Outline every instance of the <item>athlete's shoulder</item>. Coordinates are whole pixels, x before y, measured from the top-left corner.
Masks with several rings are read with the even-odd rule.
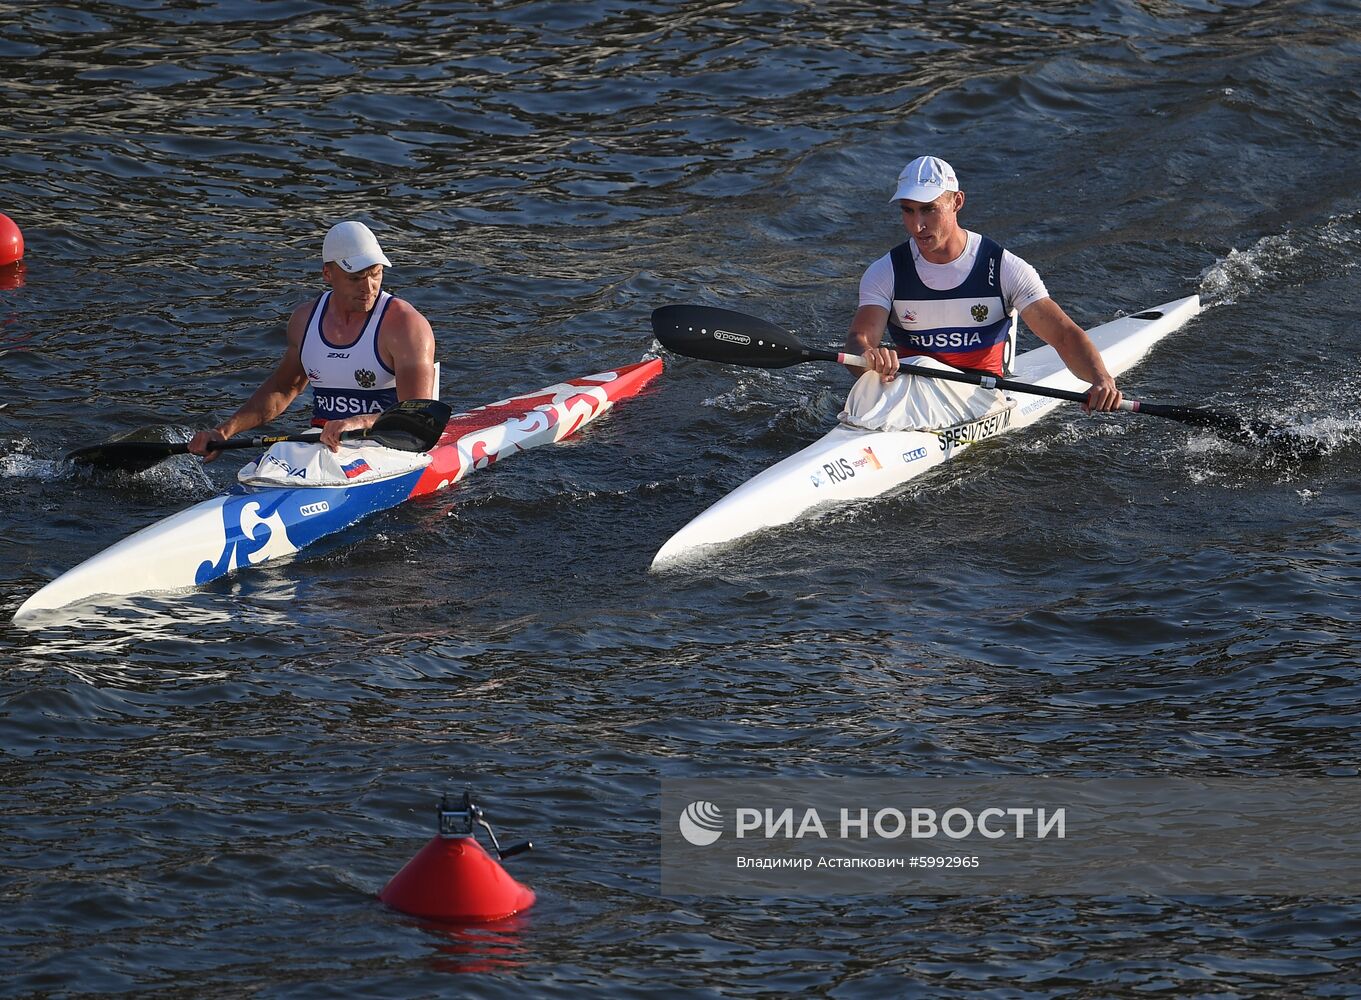
[[[1019,255],[1013,251],[1008,249],[1001,249],[1001,259],[1004,266],[1015,272],[1022,272],[1037,273],[1035,268],[1027,261]]]
[[[891,251],[885,253],[871,262],[866,269],[866,273],[872,270],[877,270],[892,266],[892,259],[894,251]]]
[[[1001,257],[1001,288],[1009,309],[1022,311],[1035,302],[1049,296],[1043,280],[1035,268],[1021,257],[1009,250],[1004,250]]]
[[[894,267],[891,253],[886,253],[870,263],[863,273],[861,279],[861,287],[885,285],[891,289],[893,284]]]
[[[387,312],[394,315],[420,315],[419,311],[413,304],[406,300],[395,295],[391,295],[388,300],[386,307]]]
[[[431,325],[415,306],[406,300],[393,296],[387,302],[384,314],[384,330],[391,329],[400,332],[406,332],[420,337],[433,336]]]

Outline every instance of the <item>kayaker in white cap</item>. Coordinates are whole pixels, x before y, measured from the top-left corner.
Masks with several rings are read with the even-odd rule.
[[[859,376],[841,419],[874,429],[933,429],[970,420],[1010,405],[1000,392],[913,375],[897,380],[900,359],[925,366],[949,367],[1003,376],[1015,349],[1015,313],[1044,342],[1054,347],[1069,370],[1091,386],[1084,409],[1102,411],[1117,408],[1122,395],[1086,333],[1051,299],[1036,269],[992,240],[960,227],[957,216],[966,201],[954,169],[936,156],[918,156],[901,171],[891,202],[898,204],[909,239],[871,264],[861,279],[857,309],[846,342],[846,351],[868,357],[875,375],[852,368]],[[883,344],[886,331],[892,343]]]
[[[409,303],[381,290],[385,269],[392,265],[372,231],[360,221],[345,221],[332,226],[323,240],[321,273],[329,289],[294,309],[287,326],[287,346],[276,368],[238,411],[216,427],[194,434],[189,450],[210,460],[220,453],[206,450],[209,440],[229,438],[278,418],[309,383],[313,390],[313,425],[322,428],[321,442],[335,452],[343,431],[368,428],[383,410],[402,400],[436,398],[435,339],[429,322]]]

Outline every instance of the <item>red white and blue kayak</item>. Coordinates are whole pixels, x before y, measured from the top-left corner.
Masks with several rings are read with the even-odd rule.
[[[202,585],[240,569],[294,552],[369,515],[453,485],[471,473],[518,452],[565,438],[607,411],[616,401],[636,394],[663,370],[660,358],[572,380],[454,415],[431,452],[416,457],[415,468],[388,476],[363,472],[344,484],[288,487],[243,485],[155,523],[118,542],[53,580],[20,605],[15,620],[100,595],[120,595],[181,589]]]

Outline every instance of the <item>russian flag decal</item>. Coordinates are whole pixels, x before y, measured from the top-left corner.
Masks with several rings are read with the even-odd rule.
[[[347,478],[352,479],[370,471],[370,467],[364,459],[360,458],[349,464],[341,467]]]

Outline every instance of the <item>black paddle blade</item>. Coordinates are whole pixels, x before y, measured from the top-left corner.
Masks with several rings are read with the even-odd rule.
[[[452,408],[447,404],[436,400],[420,399],[407,399],[384,411],[367,432],[362,432],[362,437],[392,449],[413,452],[427,452],[438,442],[452,414]]]
[[[671,351],[693,358],[750,367],[782,368],[820,358],[821,352],[810,352],[794,335],[764,320],[726,309],[691,305],[669,305],[658,308],[652,314],[651,321],[656,338]]]
[[[1188,407],[1141,403],[1138,412],[1170,418],[1189,425],[1206,429],[1231,442],[1250,447],[1264,447],[1291,460],[1308,461],[1321,458],[1325,450],[1322,443],[1294,428],[1278,426],[1263,421],[1243,418],[1235,414],[1203,407]]]
[[[74,450],[65,456],[65,460],[76,465],[108,472],[139,473],[174,455],[187,454],[187,443],[144,441],[119,441],[115,440]]]

